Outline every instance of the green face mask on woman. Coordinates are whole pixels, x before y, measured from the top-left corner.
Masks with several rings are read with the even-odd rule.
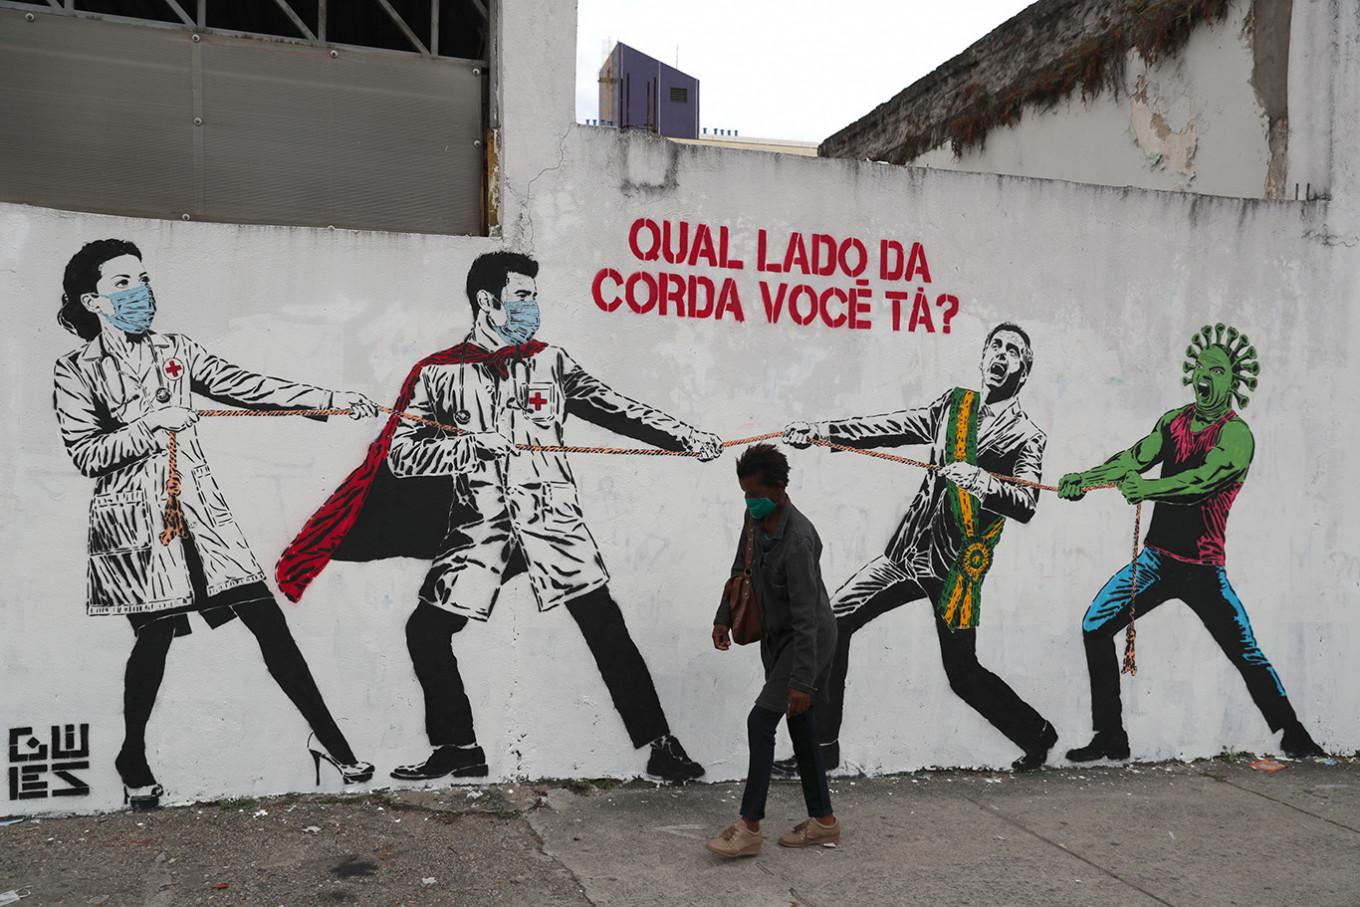
[[[745,499],[748,512],[752,518],[758,520],[763,519],[773,513],[777,506],[773,500],[763,497],[753,497],[747,496]]]

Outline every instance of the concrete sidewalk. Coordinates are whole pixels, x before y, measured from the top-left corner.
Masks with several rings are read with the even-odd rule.
[[[773,837],[802,817],[798,785],[777,785],[771,795],[765,852],[753,859],[727,864],[709,856],[701,845],[735,816],[741,788],[734,784],[664,788],[642,785],[516,785],[236,801],[155,812],[23,821],[0,829],[0,893],[27,883],[34,893],[23,905],[400,905],[832,905],[1115,905],[1359,907],[1360,903],[1360,763],[1291,763],[1275,774],[1259,773],[1243,761],[1050,770],[1026,777],[997,773],[931,772],[877,779],[839,778],[833,785],[836,809],[847,830],[841,847],[792,852],[773,845]]]

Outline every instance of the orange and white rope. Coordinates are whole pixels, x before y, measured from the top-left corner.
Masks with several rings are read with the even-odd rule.
[[[168,545],[175,536],[185,536],[185,523],[179,499],[180,480],[177,468],[177,434],[171,430],[168,434],[167,499],[165,511],[165,528],[160,537],[162,544]],[[531,452],[579,454],[676,457],[699,457],[699,451],[676,451],[657,448],[623,448],[619,447],[516,444],[516,449]],[[196,411],[200,417],[281,417],[285,416],[326,417],[353,415],[353,409],[331,408],[303,409],[272,408],[268,409],[209,409]],[[1134,621],[1134,604],[1137,591],[1139,542],[1142,506],[1140,502],[1135,511],[1135,516],[1130,603],[1130,622],[1126,631],[1126,643],[1122,669],[1123,673],[1136,674],[1136,629]],[[933,472],[942,469],[941,465],[871,449],[858,448],[821,439],[809,439],[812,445],[920,468]],[[379,406],[380,411],[409,422],[456,434],[465,434],[467,430],[411,413]],[[1059,487],[1005,474],[988,473],[999,481],[1041,491],[1058,492]],[[783,432],[776,431],[721,442],[724,449],[783,438]],[[1083,491],[1117,488],[1113,482],[1084,487]]]

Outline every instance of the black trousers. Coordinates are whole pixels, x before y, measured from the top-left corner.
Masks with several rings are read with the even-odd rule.
[[[622,613],[605,586],[566,603],[566,607],[583,635],[634,747],[641,747],[669,733],[669,728],[646,663],[629,634]],[[432,746],[456,745],[469,746],[476,742],[472,711],[452,647],[452,637],[467,625],[468,618],[421,602],[406,623],[407,648],[424,695],[427,733]]]
[[[880,562],[869,565],[838,591],[832,605],[837,617],[837,646],[832,667],[827,714],[819,722],[822,742],[829,743],[838,740],[842,720],[851,641],[855,633],[879,616],[911,602],[934,597],[940,591],[927,580],[918,582]],[[953,691],[1009,739],[1025,752],[1037,749],[1046,721],[1037,711],[1018,696],[1002,679],[979,663],[976,651],[976,629],[951,630],[935,609],[935,623],[944,670]]]
[[[234,605],[236,614],[255,637],[269,673],[307,721],[320,744],[341,763],[353,763],[357,759],[326,705],[307,664],[288,627],[283,611],[273,599]],[[145,733],[164,674],[167,654],[176,635],[177,621],[165,618],[141,625],[126,666],[124,692],[125,740],[115,763],[123,782],[131,788],[154,784],[155,780],[146,758]]]
[[[752,821],[760,821],[764,817],[774,758],[776,727],[785,714],[756,705],[748,715],[749,753],[748,771],[740,815]],[[830,794],[816,729],[815,707],[797,716],[788,719],[788,731],[793,744],[805,801],[809,817],[818,818],[833,815]]]

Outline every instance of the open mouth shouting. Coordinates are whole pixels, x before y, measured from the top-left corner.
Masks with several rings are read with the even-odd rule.
[[[1208,401],[1212,393],[1212,383],[1207,376],[1201,376],[1195,384],[1196,395],[1201,401]]]
[[[994,359],[991,364],[987,367],[985,374],[989,385],[998,385],[1004,382],[1009,371],[1006,362],[1002,359]]]

